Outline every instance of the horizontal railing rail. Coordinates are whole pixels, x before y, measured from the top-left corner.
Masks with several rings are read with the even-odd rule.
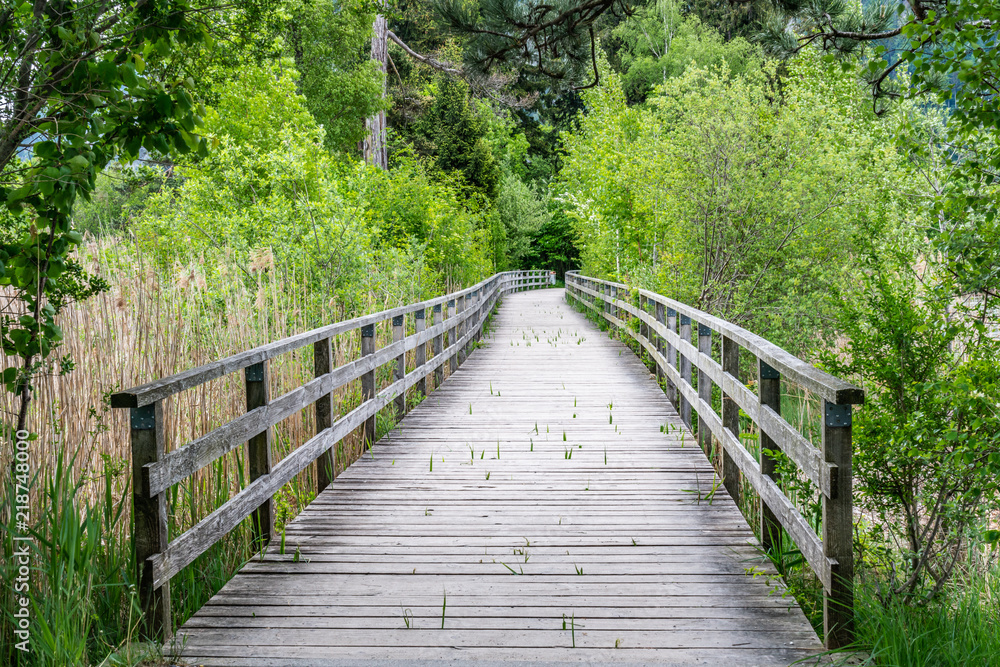
[[[692,428],[692,410],[696,411],[699,442],[708,453],[714,441],[721,445],[722,481],[733,498],[739,502],[742,478],[760,497],[759,531],[763,548],[769,552],[780,546],[782,529],[788,534],[824,587],[824,630],[828,648],[849,644],[853,636],[853,523],[851,405],[864,403],[862,389],[822,371],[747,330],[682,303],[647,290],[567,272],[566,295],[597,314],[617,330],[632,338],[655,363],[657,375],[688,429]],[[822,501],[822,535],[818,535],[780,488],[773,452],[782,451],[819,490]],[[781,416],[781,379],[796,384],[818,396],[823,401],[821,446],[817,447]],[[758,427],[760,452],[756,460],[740,441],[740,410]],[[756,394],[739,379],[740,350],[755,356],[758,381]],[[721,416],[712,406],[712,385],[721,389]],[[721,335],[721,359],[713,358],[712,333]],[[637,331],[630,326],[632,318],[638,321]]]
[[[481,336],[484,325],[501,295],[554,284],[554,272],[534,270],[498,273],[469,288],[440,297],[339,322],[296,335],[118,393],[110,398],[113,407],[130,409],[134,537],[139,599],[149,636],[171,635],[169,580],[251,515],[253,542],[262,549],[274,534],[273,496],[296,475],[316,461],[318,493],[328,486],[334,475],[333,447],[360,426],[364,449],[375,440],[375,415],[392,404],[399,418],[406,412],[405,392],[413,387],[426,394],[428,377],[433,374],[435,388],[444,380],[444,364],[454,373]],[[245,378],[247,412],[170,452],[165,451],[163,404],[172,395],[242,370]],[[183,533],[169,539],[166,492],[246,442],[249,480],[245,487]],[[273,400],[269,395],[268,362],[278,356],[313,345],[315,378]],[[315,407],[316,434],[272,466],[271,429],[283,420],[309,407]],[[361,357],[333,369],[333,337],[360,330]],[[333,391],[360,378],[362,401],[355,409],[334,420]],[[393,343],[376,350],[375,326],[391,320]],[[386,364],[393,364],[392,384],[376,392],[375,371]],[[415,369],[406,372],[406,353],[413,351]],[[413,333],[406,335],[408,316],[413,316]],[[427,326],[428,313],[433,314],[433,324]]]

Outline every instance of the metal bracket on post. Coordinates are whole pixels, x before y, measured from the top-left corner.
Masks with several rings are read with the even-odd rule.
[[[667,307],[667,317],[676,317],[677,313],[677,311],[673,308]]]
[[[682,314],[680,316],[680,323],[682,326],[685,325],[689,325],[691,324],[691,320],[689,316]]]
[[[404,316],[402,315],[397,315],[392,318],[392,325],[395,326],[402,326],[403,324]]]
[[[769,380],[780,379],[780,375],[779,371],[775,369],[762,360],[760,360],[760,379],[765,380]]]
[[[130,409],[130,426],[132,430],[154,430],[156,426],[155,411],[155,404],[151,404],[144,406]]]
[[[700,323],[698,325],[698,333],[699,337],[707,336],[711,335],[713,330],[707,325]]]
[[[245,372],[245,378],[247,382],[260,382],[264,380],[264,364],[262,362],[246,367]]]
[[[364,338],[370,338],[374,337],[374,324],[368,324],[370,325],[365,325],[361,327],[361,336]]]
[[[826,403],[825,424],[827,427],[838,428],[851,426],[852,420],[852,407],[850,404],[842,405],[837,405]]]

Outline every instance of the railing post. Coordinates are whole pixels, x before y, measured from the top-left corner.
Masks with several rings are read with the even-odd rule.
[[[722,472],[723,482],[730,495],[739,506],[740,503],[740,472],[736,464],[723,445],[722,450]],[[722,344],[722,366],[723,378],[727,373],[732,377],[732,381],[739,382],[739,348],[735,341],[723,335]],[[722,400],[722,425],[732,433],[738,442],[740,434],[739,417],[739,408],[736,402],[723,389]]]
[[[314,376],[318,378],[332,371],[332,358],[331,339],[327,338],[314,343]],[[332,447],[322,453],[316,460],[317,484],[317,493],[321,492],[333,481],[335,474],[333,451]],[[333,422],[332,393],[328,393],[318,399],[315,404],[316,435],[331,427]]]
[[[270,427],[249,439],[248,444],[248,461],[249,481],[251,482],[270,473],[272,464],[271,453],[271,438],[272,430]],[[248,412],[256,408],[267,405],[269,401],[268,372],[267,361],[246,367],[245,371],[246,393],[246,406]],[[252,531],[255,550],[260,550],[269,542],[273,534],[273,498],[269,497],[252,515]]]
[[[770,408],[777,414],[781,414],[780,399],[780,373],[762,360],[759,360],[759,377],[758,392],[761,409]],[[775,546],[780,548],[782,539],[780,522],[765,501],[761,500],[760,507],[760,531],[762,548],[767,553],[775,553]],[[763,430],[759,429],[760,456],[759,458],[761,473],[778,482],[774,457],[768,454],[767,450],[777,450],[778,446]]]
[[[712,383],[706,372],[698,364],[698,394],[700,399],[710,406],[712,397]],[[698,322],[698,352],[711,356],[712,350],[712,329],[704,324]],[[703,451],[707,454],[711,451],[712,439],[708,427],[701,414],[698,415],[698,440]]]
[[[655,313],[654,317],[658,323],[665,325],[665,308],[663,304],[654,300]],[[665,339],[657,333],[654,336],[656,349],[664,359],[666,358]],[[663,386],[663,381],[665,377],[665,371],[660,362],[656,362],[656,377],[658,385]]]
[[[668,377],[666,383],[666,391],[669,401],[673,404],[674,408],[679,410],[679,392],[672,379]],[[677,333],[677,312],[674,308],[666,307],[666,315],[667,329],[673,333]],[[666,356],[668,364],[677,370],[678,366],[677,355],[677,351],[671,343],[666,343]]]
[[[450,347],[456,343],[456,336],[458,329],[454,321],[448,331],[448,346]],[[456,299],[448,300],[448,318],[454,320],[457,314]],[[449,358],[449,374],[455,373],[458,365],[457,352]]]
[[[824,598],[824,628],[825,642],[828,649],[840,648],[852,642],[854,634],[853,601],[853,505],[852,472],[852,405],[837,405],[824,401],[824,422],[822,436],[822,450],[825,462],[837,465],[836,474],[832,480],[830,497],[823,496],[823,531],[822,540],[825,557],[837,560],[831,571],[831,589]]]
[[[693,386],[692,379],[692,368],[691,361],[679,348],[680,358],[680,372],[682,381],[686,382],[689,387]],[[681,391],[679,390],[680,411],[683,422],[687,425],[689,430],[692,428],[692,407]],[[681,314],[680,319],[680,329],[679,336],[682,341],[691,342],[691,320],[689,316]]]
[[[433,340],[432,350],[435,358],[441,355],[443,350],[443,343],[444,335],[443,332],[435,336]],[[441,386],[444,376],[444,369],[443,364],[436,366],[434,373],[434,386],[435,390]],[[433,309],[434,323],[436,325],[441,324],[444,319],[442,311],[442,304],[436,304]]]
[[[361,327],[361,357],[368,356],[375,353],[375,324],[370,324]],[[376,421],[375,412],[363,422],[362,435],[363,451],[367,451],[374,444],[376,431]],[[361,376],[362,396],[362,404],[374,398],[375,392],[375,368]]]
[[[639,332],[641,339],[648,344],[651,343],[649,336],[649,328],[644,319],[640,319]],[[648,303],[646,297],[640,293],[639,298],[639,310],[644,314],[648,314]],[[644,347],[641,347],[640,352],[640,357],[648,367],[650,358],[649,354]]]
[[[404,315],[396,315],[392,319],[393,343],[398,342],[403,340],[405,332],[404,329]],[[401,380],[405,377],[405,352],[396,357],[393,372],[393,382]],[[405,415],[406,409],[406,402],[405,391],[401,391],[394,399],[394,405],[397,419],[401,419]]]
[[[158,462],[165,453],[162,404],[159,400],[146,406],[130,409],[130,431],[132,462],[133,515],[136,577],[144,634],[150,638],[169,638],[172,634],[169,581],[158,588],[153,588],[153,572],[150,557],[166,550],[168,543],[168,524],[166,491],[150,498],[143,474],[145,464]]]
[[[415,349],[415,368],[420,369],[426,364],[426,353],[427,343],[420,343]],[[425,309],[420,309],[415,312],[415,333],[419,335],[426,329]],[[426,396],[426,376],[421,376],[416,385],[416,389],[422,396]]]
[[[475,293],[476,315],[472,325],[475,327],[475,333],[473,337],[473,342],[476,343],[480,341],[482,332],[479,324],[482,317],[483,305],[483,293],[482,295],[483,288],[479,288]]]
[[[460,341],[464,337],[468,330],[468,321],[462,321],[457,326],[456,340]],[[457,298],[456,311],[459,317],[466,311],[466,296],[462,295]],[[458,349],[458,365],[464,364],[467,356],[466,349],[466,344],[461,344]]]

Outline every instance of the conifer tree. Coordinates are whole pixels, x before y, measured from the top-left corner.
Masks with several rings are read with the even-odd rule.
[[[500,169],[484,136],[486,132],[486,123],[469,105],[469,87],[464,81],[451,77],[442,76],[438,82],[438,93],[428,119],[435,148],[435,166],[443,172],[459,172],[463,178],[470,194],[478,194],[490,200],[495,199],[500,176]]]

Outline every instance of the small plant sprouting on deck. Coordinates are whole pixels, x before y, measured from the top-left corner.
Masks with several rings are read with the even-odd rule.
[[[447,598],[446,595],[446,591],[444,591],[443,594],[442,610],[441,623],[441,629],[444,629],[445,624],[446,612],[446,602]]]
[[[584,573],[583,567],[581,566],[577,566],[574,562],[574,568],[576,572],[577,575],[581,575],[581,577]]]
[[[403,620],[406,628],[409,629],[413,626],[413,614],[412,610],[408,608],[404,609],[401,608]]]

